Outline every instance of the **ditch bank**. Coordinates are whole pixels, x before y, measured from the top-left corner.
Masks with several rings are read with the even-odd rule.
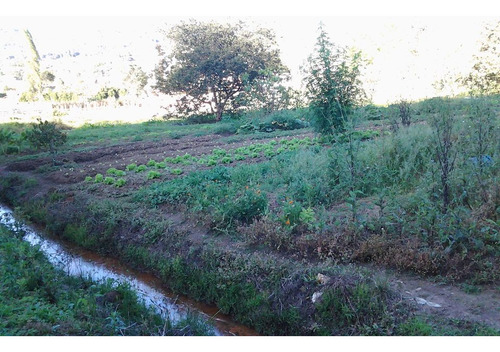
[[[215,326],[215,334],[231,336],[235,335],[246,336],[252,336],[258,334],[254,331],[234,322],[229,317],[219,313],[217,308],[191,300],[187,297],[177,295],[163,287],[157,278],[151,275],[131,270],[115,259],[103,257],[95,253],[87,251],[64,241],[47,238],[39,231],[17,220],[10,208],[0,205],[0,223],[12,231],[24,233],[23,240],[34,246],[38,246],[52,264],[72,276],[87,278],[95,282],[104,282],[110,279],[117,284],[127,284],[136,293],[138,297],[148,308],[152,308],[163,318],[175,323],[185,318],[190,314],[197,314],[210,324]]]
[[[163,286],[169,287],[174,294],[187,296],[194,300],[214,307],[217,317],[223,314],[263,335],[398,335],[399,328],[413,313],[413,306],[390,288],[387,282],[356,266],[340,266],[331,261],[319,262],[306,262],[258,248],[241,248],[222,236],[205,236],[202,241],[192,241],[191,232],[173,228],[164,221],[165,209],[146,209],[144,203],[135,203],[128,198],[109,199],[74,188],[39,187],[32,179],[37,175],[9,174],[0,181],[1,200],[15,209],[17,214],[39,226],[48,234],[105,257],[111,257],[139,272],[150,274]]]

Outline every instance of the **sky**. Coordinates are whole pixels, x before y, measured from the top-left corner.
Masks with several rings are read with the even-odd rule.
[[[31,6],[9,9],[2,18],[1,27],[29,28],[35,40],[39,51],[66,50],[77,43],[105,44],[111,52],[118,49],[125,40],[133,43],[134,56],[138,56],[138,61],[145,69],[152,69],[157,61],[154,39],[163,37],[157,30],[190,18],[223,22],[244,21],[252,26],[271,28],[275,31],[283,62],[290,68],[292,75],[292,85],[299,89],[301,85],[300,67],[313,51],[319,23],[323,22],[332,42],[360,49],[371,63],[366,70],[365,80],[374,103],[383,104],[402,98],[414,100],[452,92],[437,92],[433,86],[434,82],[449,73],[454,74],[466,72],[471,66],[472,55],[477,48],[482,28],[487,22],[499,20],[500,12],[494,7],[481,6],[482,0],[476,1],[473,9],[469,5],[461,7],[458,1],[442,8],[436,3],[420,0],[419,7],[413,2],[400,6],[406,2],[377,1],[375,6],[369,2],[351,1],[348,7],[337,6],[334,1],[307,0],[307,6],[301,7],[285,2],[277,2],[278,8],[260,0],[252,1],[253,7],[247,4],[235,6],[236,2],[218,1],[212,2],[184,1],[181,6],[156,8],[149,0],[143,0],[140,7],[121,0],[120,6],[103,7],[101,2],[89,1],[83,3],[47,1],[58,5],[53,7],[32,2]]]

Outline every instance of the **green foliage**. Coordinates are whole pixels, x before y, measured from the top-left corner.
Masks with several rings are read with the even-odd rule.
[[[26,135],[25,131],[19,132],[9,128],[0,128],[0,154],[16,154],[20,152],[26,141]]]
[[[144,90],[148,83],[150,75],[146,74],[142,68],[136,65],[130,65],[130,69],[125,78],[124,82],[128,83],[130,90],[135,92],[135,95],[139,97],[145,92]]]
[[[215,209],[214,220],[216,227],[229,227],[233,225],[235,221],[248,224],[255,219],[264,214],[267,208],[267,197],[262,194],[260,190],[246,190],[242,193],[238,193],[227,199],[220,199],[221,203],[214,204]]]
[[[24,31],[31,52],[31,56],[28,62],[28,74],[27,76],[29,84],[28,91],[22,93],[20,97],[20,102],[30,102],[39,100],[42,96],[42,78],[40,70],[40,57],[31,34],[26,28]]]
[[[167,166],[165,162],[156,162],[155,167],[158,169],[163,169],[167,168]]]
[[[67,135],[58,127],[56,123],[47,121],[42,121],[42,119],[38,119],[38,124],[33,125],[31,129],[26,131],[26,139],[34,148],[39,149],[47,149],[54,157],[57,152],[58,148],[65,144],[67,140]]]
[[[272,112],[263,116],[253,116],[249,113],[247,117],[248,122],[243,124],[238,128],[237,133],[242,134],[260,132],[272,132],[276,130],[291,130],[309,127],[309,123],[305,119],[305,112],[302,110],[282,110]]]
[[[0,321],[0,334],[10,336],[79,336],[92,335],[96,336],[125,335],[135,336],[142,335],[178,335],[191,331],[196,334],[210,334],[206,327],[201,329],[202,323],[192,317],[187,320],[174,324],[169,321],[164,321],[150,309],[138,302],[136,294],[125,284],[117,284],[111,281],[103,283],[95,283],[81,277],[71,277],[62,271],[54,268],[40,250],[21,240],[21,233],[11,233],[0,225],[0,275],[2,282],[0,286],[0,313],[3,317]],[[112,295],[118,298],[116,303],[106,302],[106,297]]]
[[[121,187],[125,185],[126,184],[126,180],[122,178],[120,178],[116,180],[115,185],[117,187]]]
[[[202,108],[207,107],[216,117],[216,121],[220,121],[224,112],[237,110],[243,97],[250,87],[257,85],[262,86],[261,82],[272,76],[277,77],[282,73],[286,71],[281,62],[273,33],[269,30],[261,29],[254,32],[247,30],[243,24],[228,25],[192,21],[175,26],[168,34],[168,38],[172,40],[174,45],[170,55],[166,56],[163,51],[159,49],[161,58],[155,72],[157,90],[167,94],[183,94],[182,98],[177,101],[176,108],[178,113],[187,116],[193,113],[199,113]]]
[[[121,177],[126,175],[125,171],[116,169],[117,168],[109,168],[106,173],[110,175],[117,176],[117,177]]]
[[[149,171],[147,175],[147,178],[148,180],[160,178],[161,176],[161,174],[159,172],[155,171]]]
[[[104,184],[111,185],[115,183],[115,178],[111,177],[105,177],[103,181]]]
[[[96,101],[100,101],[108,99],[113,98],[117,100],[127,94],[127,90],[114,87],[102,87],[90,100]]]
[[[147,166],[145,165],[140,165],[136,167],[135,170],[136,173],[142,172],[147,170]]]
[[[386,292],[377,290],[379,289],[366,283],[359,283],[354,286],[345,286],[326,290],[322,296],[320,302],[317,307],[317,315],[320,322],[333,334],[348,327],[357,327],[362,334],[373,335],[379,335],[391,328],[393,323],[387,313],[387,299]]]
[[[99,173],[95,175],[94,183],[102,183],[104,180],[104,176],[101,174]]]
[[[304,70],[305,76],[305,81],[313,125],[317,131],[323,134],[333,134],[345,131],[347,117],[352,111],[365,97],[360,78],[360,68],[363,63],[360,52],[349,53],[347,49],[331,43],[322,25],[319,29],[319,34],[316,45],[315,53],[309,56],[307,64]]]
[[[171,174],[178,175],[182,174],[183,172],[183,170],[178,168],[175,168],[171,170]]]
[[[500,93],[500,43],[500,21],[495,23],[491,23],[486,26],[482,35],[483,37],[478,50],[473,59],[473,66],[470,73],[466,76],[462,78],[462,82],[468,87],[471,94],[478,95],[488,95]]]
[[[86,176],[84,180],[86,182],[92,182],[93,180],[94,179],[90,176]]]
[[[417,317],[415,317],[399,325],[397,331],[398,334],[404,336],[429,336],[433,335],[433,330],[432,326],[431,326],[421,319]]]
[[[137,168],[137,164],[133,163],[128,165],[127,164],[126,169],[128,171],[133,171]]]

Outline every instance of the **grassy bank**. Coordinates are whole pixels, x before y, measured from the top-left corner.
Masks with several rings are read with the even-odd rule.
[[[72,335],[102,336],[123,335],[207,335],[211,331],[195,318],[193,318],[174,324],[165,321],[137,301],[137,296],[125,285],[115,285],[111,282],[103,283],[95,283],[80,277],[71,277],[51,265],[40,250],[23,241],[20,234],[8,230],[0,224],[0,320],[0,335],[7,336],[19,335],[23,336],[32,335]]]

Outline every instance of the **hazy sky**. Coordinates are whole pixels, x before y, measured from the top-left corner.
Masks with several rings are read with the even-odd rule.
[[[34,38],[39,51],[66,50],[76,43],[87,43],[93,45],[102,42],[113,50],[113,45],[120,45],[125,41],[133,42],[134,55],[142,65],[151,68],[156,62],[157,56],[152,39],[162,38],[157,29],[191,18],[228,22],[242,20],[250,24],[274,29],[284,62],[291,70],[294,85],[299,87],[301,79],[299,68],[313,50],[319,22],[323,22],[331,40],[342,45],[353,46],[361,50],[372,63],[366,71],[375,103],[384,103],[401,96],[414,99],[435,95],[432,84],[448,72],[456,73],[468,69],[482,29],[485,23],[499,18],[480,16],[443,16],[438,12],[429,15],[414,9],[415,16],[391,16],[395,12],[371,8],[365,3],[363,7],[353,8],[343,12],[335,9],[332,2],[318,2],[330,5],[322,10],[311,11],[317,0],[308,1],[308,8],[297,8],[292,5],[283,7],[283,11],[271,9],[267,16],[257,15],[254,7],[228,9],[219,16],[217,11],[206,12],[207,2],[195,2],[196,6],[184,7],[176,11],[169,11],[168,7],[155,11],[147,6],[148,0],[136,11],[128,11],[127,2],[121,2],[123,11],[113,12],[122,15],[138,14],[134,16],[105,17],[111,9],[104,7],[103,11],[89,12],[89,8],[99,8],[98,2],[86,2],[86,7],[78,3],[73,11],[64,12],[68,5],[55,17],[46,17],[54,12],[45,8],[38,12],[44,16],[30,17],[3,17],[1,27],[29,28]],[[90,17],[70,17],[63,14],[75,15],[75,9]],[[486,11],[489,16],[500,15],[494,11]],[[462,14],[473,15],[474,11],[465,10]],[[397,9],[400,2],[396,2],[392,9]],[[199,17],[200,13],[211,15]],[[378,16],[366,16],[371,13]],[[425,7],[426,1],[421,3]]]

